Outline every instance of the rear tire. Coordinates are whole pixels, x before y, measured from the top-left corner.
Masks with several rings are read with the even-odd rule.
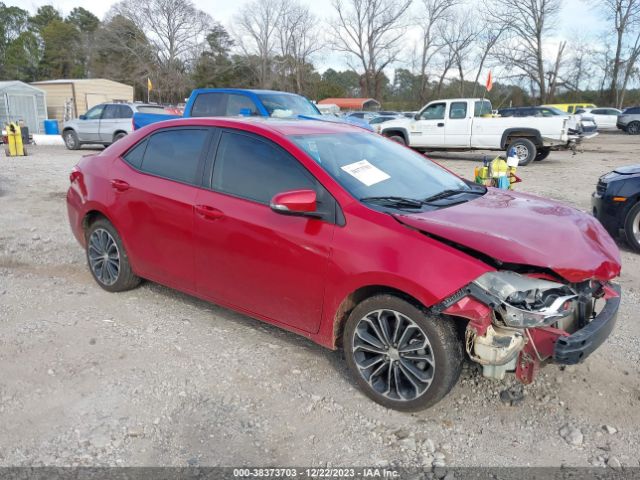
[[[537,149],[534,143],[530,140],[526,138],[517,138],[508,145],[506,149],[507,155],[511,148],[516,148],[516,155],[519,160],[518,166],[524,166],[529,165],[535,158],[537,154]]]
[[[402,145],[406,146],[407,144],[407,143],[403,137],[399,135],[392,135],[388,137],[386,137],[393,141]]]
[[[640,201],[629,211],[625,220],[624,230],[627,243],[635,250],[640,252]]]
[[[550,148],[542,148],[540,149],[539,149],[534,161],[541,161],[547,158],[551,152]]]
[[[126,137],[127,134],[124,132],[119,132],[115,134],[113,138],[113,142],[111,143],[115,143],[125,137]]]
[[[462,341],[458,338],[454,322],[448,319],[428,315],[424,309],[397,296],[388,294],[381,294],[368,298],[357,305],[351,313],[345,326],[343,342],[347,364],[358,385],[367,396],[383,406],[401,411],[417,411],[433,406],[447,394],[458,381],[464,356]]]
[[[625,130],[628,134],[633,135],[635,135],[640,134],[640,122],[636,121],[632,121],[634,122],[629,123],[626,128]]]
[[[91,223],[85,234],[86,242],[86,252],[89,269],[99,286],[110,292],[119,292],[132,289],[139,285],[142,279],[133,273],[125,250],[118,232],[106,218],[101,218]]]
[[[80,143],[77,135],[74,130],[67,130],[63,132],[63,138],[66,148],[70,150],[78,150],[80,147]]]

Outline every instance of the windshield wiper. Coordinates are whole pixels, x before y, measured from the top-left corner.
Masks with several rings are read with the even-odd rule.
[[[427,203],[452,196],[457,194],[461,194],[465,193],[472,194],[481,195],[485,193],[486,189],[481,190],[469,189],[446,189],[423,200],[422,201],[423,203]]]
[[[379,205],[401,208],[415,208],[417,209],[423,206],[424,202],[420,200],[405,197],[391,196],[373,196],[369,197],[365,197],[358,199],[363,202],[381,204]]]

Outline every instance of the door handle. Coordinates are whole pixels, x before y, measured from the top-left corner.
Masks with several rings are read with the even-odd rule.
[[[117,179],[113,179],[112,181],[111,179],[111,187],[117,191],[125,191],[129,189],[129,184],[125,181]]]
[[[445,125],[446,124],[441,122],[436,125],[439,127],[444,127]]]
[[[210,206],[206,205],[194,205],[194,209],[196,213],[205,219],[214,220],[218,219],[224,216],[224,213],[220,210]]]

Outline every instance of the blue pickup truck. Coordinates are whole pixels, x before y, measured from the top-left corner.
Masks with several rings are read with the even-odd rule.
[[[370,130],[374,130],[367,122],[361,119],[349,117],[340,118],[322,115],[314,104],[304,97],[296,94],[266,90],[253,90],[221,88],[194,89],[188,100],[182,117],[256,116],[283,118],[292,118],[327,121],[337,123],[349,123]],[[134,130],[156,122],[181,117],[176,115],[141,113],[135,113],[133,117],[133,126]]]

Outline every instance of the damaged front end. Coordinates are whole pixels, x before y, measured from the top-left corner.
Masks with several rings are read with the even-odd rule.
[[[593,280],[576,283],[564,283],[551,275],[543,273],[522,274],[506,270],[486,273],[435,307],[433,312],[467,318],[469,320],[465,335],[466,350],[471,359],[483,366],[483,375],[490,378],[503,379],[506,373],[515,371],[517,378],[525,384],[532,382],[539,367],[546,362],[552,361],[561,364],[574,364],[582,361],[605,341],[615,325],[620,299],[620,287],[608,282]]]

